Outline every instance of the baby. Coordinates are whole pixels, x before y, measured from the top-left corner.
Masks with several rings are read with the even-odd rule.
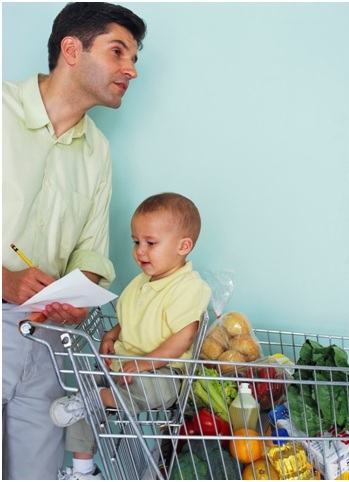
[[[189,359],[199,324],[210,300],[210,288],[192,268],[191,262],[186,260],[198,238],[201,226],[200,214],[193,202],[178,193],[163,193],[146,198],[136,210],[131,221],[134,259],[142,271],[123,291],[117,303],[118,324],[105,334],[100,344],[100,353],[104,355],[141,356],[147,359],[125,361],[121,366],[115,358],[104,358],[108,368],[126,374],[117,378],[117,387],[124,401],[137,413],[156,408],[168,408],[176,401],[181,381],[170,377],[133,377],[128,374],[155,370],[160,374],[172,374],[166,361],[151,359],[162,358]],[[52,421],[59,426],[69,427],[66,436],[66,449],[73,452],[73,467],[59,473],[61,479],[103,479],[102,475],[92,460],[96,449],[92,431],[84,419],[86,414],[81,394],[77,394],[56,400],[50,407]],[[116,407],[111,388],[100,387],[100,396],[105,407]],[[183,363],[171,363],[172,368],[180,370]]]

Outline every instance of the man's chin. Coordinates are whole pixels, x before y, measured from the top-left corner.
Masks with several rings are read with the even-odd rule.
[[[119,99],[111,98],[113,99],[108,99],[104,101],[104,102],[100,104],[101,106],[106,107],[113,109],[118,109],[121,105],[123,100]]]

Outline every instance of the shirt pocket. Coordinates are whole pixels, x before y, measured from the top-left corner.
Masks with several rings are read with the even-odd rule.
[[[66,265],[71,254],[78,247],[78,243],[83,243],[83,231],[89,216],[92,204],[90,199],[72,190],[67,189],[63,192],[57,193],[56,200],[54,207],[54,212],[51,219],[53,220],[52,229],[53,237],[56,241],[56,251],[60,260]]]

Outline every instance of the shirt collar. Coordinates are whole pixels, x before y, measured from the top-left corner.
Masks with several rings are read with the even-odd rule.
[[[150,282],[150,278],[151,277],[147,276],[148,281],[146,284],[151,287],[154,291],[160,291],[167,286],[171,282],[178,277],[180,277],[184,274],[192,271],[192,263],[191,261],[187,261],[184,266],[179,269],[170,275],[164,278],[154,281]]]
[[[46,126],[52,137],[55,137],[54,129],[46,111],[41,95],[39,87],[39,81],[45,76],[42,74],[36,74],[23,82],[23,106],[25,118],[25,124],[28,129],[39,129]],[[90,145],[88,122],[88,117],[86,113],[79,121],[79,122],[61,136],[57,141],[63,144],[70,144],[74,138],[78,138],[85,135],[88,143]]]

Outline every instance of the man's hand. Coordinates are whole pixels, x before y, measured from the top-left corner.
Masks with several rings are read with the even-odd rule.
[[[37,268],[30,268],[20,271],[13,272],[3,267],[2,270],[2,298],[8,302],[19,305],[25,302],[50,284],[56,280]]]
[[[45,306],[45,310],[43,312],[44,315],[51,320],[57,323],[62,324],[69,326],[81,323],[88,315],[89,311],[87,307],[78,308],[66,303],[62,303],[54,302]],[[98,284],[101,277],[97,274],[85,271],[81,272],[90,279],[94,283]]]
[[[65,303],[62,304],[57,302],[53,302],[52,304],[46,305],[43,314],[49,319],[55,322],[60,324],[64,324],[69,326],[79,324],[82,320],[88,316],[89,311],[87,307],[77,308],[69,304]]]

